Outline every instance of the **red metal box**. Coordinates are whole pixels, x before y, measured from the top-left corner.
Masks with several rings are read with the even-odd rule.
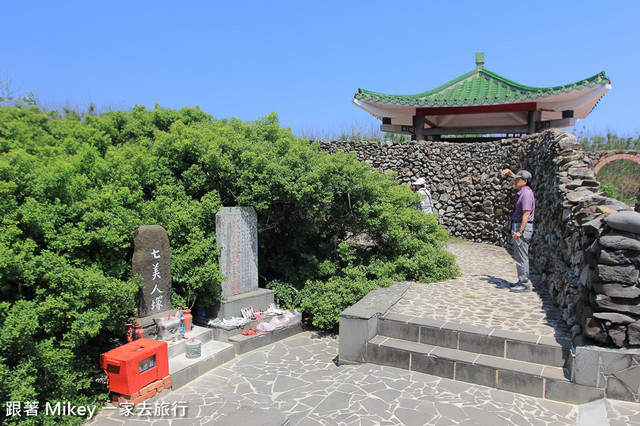
[[[110,391],[126,395],[131,395],[138,391],[151,382],[161,379],[168,375],[168,346],[166,342],[143,338],[126,344],[100,355],[100,367],[106,372],[109,378],[109,387]]]

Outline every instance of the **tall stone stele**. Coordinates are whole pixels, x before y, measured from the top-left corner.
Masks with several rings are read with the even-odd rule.
[[[258,246],[257,215],[254,207],[221,207],[216,216],[216,239],[221,249],[219,257],[219,265],[220,271],[227,279],[221,283],[221,301],[214,306],[204,308],[210,316],[225,319],[241,316],[241,308],[252,306],[255,311],[266,310],[274,300],[274,291],[258,287]]]
[[[139,294],[138,303],[139,317],[145,317],[163,313],[171,308],[171,298],[172,286],[170,266],[171,255],[168,236],[166,230],[158,225],[146,225],[138,227],[134,233],[134,252],[132,260],[132,271],[134,276],[138,274],[142,277],[143,288]]]
[[[222,284],[222,299],[258,290],[258,263],[257,240],[257,216],[254,207],[222,207],[216,215],[216,239],[221,248],[219,259],[220,272],[228,278]]]

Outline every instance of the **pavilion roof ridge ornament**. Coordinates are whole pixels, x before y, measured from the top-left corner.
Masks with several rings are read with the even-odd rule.
[[[476,68],[477,70],[482,69],[484,69],[484,65],[485,61],[484,56],[484,52],[477,52],[475,56]]]
[[[548,127],[566,127],[571,120],[552,123],[548,120],[571,118],[575,125],[575,119],[581,119],[590,113],[607,91],[611,89],[611,81],[603,71],[593,76],[568,84],[550,87],[534,87],[517,83],[485,68],[484,52],[477,52],[475,59],[476,68],[431,90],[413,95],[394,95],[371,91],[360,88],[354,96],[353,103],[381,120],[387,124],[413,125],[413,117],[422,116],[429,129],[448,129],[452,127],[473,127],[474,133],[480,133],[474,123],[488,123],[502,128],[506,125],[519,123],[520,127],[513,133],[523,133],[521,124],[528,123],[528,133],[533,133],[530,114],[540,116],[539,122]],[[443,115],[456,115],[456,120],[449,117],[444,121],[437,118]],[[495,115],[499,113],[503,114],[499,120]]]

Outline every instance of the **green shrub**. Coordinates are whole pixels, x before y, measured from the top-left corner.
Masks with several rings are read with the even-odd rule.
[[[97,355],[112,348],[127,317],[134,312],[134,296],[140,285],[129,275],[133,232],[139,225],[158,224],[166,228],[171,245],[175,303],[191,306],[196,299],[208,305],[219,300],[221,277],[217,262],[218,250],[215,238],[215,214],[221,206],[254,205],[258,214],[260,277],[274,289],[283,307],[302,307],[317,328],[336,328],[339,312],[379,286],[386,286],[394,280],[420,280],[425,282],[454,277],[457,273],[453,256],[442,249],[448,237],[434,215],[426,215],[415,209],[415,195],[406,187],[398,185],[394,177],[373,172],[351,154],[329,155],[280,126],[275,113],[247,124],[235,119],[216,120],[196,108],[170,109],[135,107],[129,112],[115,111],[99,115],[42,113],[37,107],[0,107],[0,301],[0,397],[5,401],[69,401],[86,404],[104,397],[105,388],[93,385],[92,377],[99,372]],[[49,420],[78,422],[74,417]]]
[[[277,304],[279,304],[280,308],[293,311],[295,309],[301,307],[301,300],[302,292],[290,283],[283,282],[279,280],[273,280],[267,283],[267,288],[273,290],[275,294]]]
[[[307,282],[304,288],[304,292],[303,301],[301,306],[303,311],[311,316],[312,320],[312,324],[316,327],[324,329],[336,329],[339,323],[339,314],[348,307],[353,305],[373,290],[380,287],[380,283],[374,280],[358,279],[357,280],[346,278],[333,277],[325,281],[311,281]],[[390,281],[385,283],[390,285]]]
[[[601,184],[600,190],[608,197],[614,198],[616,194],[616,189],[613,183],[607,182],[605,182]]]

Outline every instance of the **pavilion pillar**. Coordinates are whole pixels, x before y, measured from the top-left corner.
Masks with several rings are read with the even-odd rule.
[[[424,140],[425,138],[424,120],[424,116],[418,115],[414,115],[413,118],[413,124],[414,132],[412,140]]]
[[[536,123],[542,120],[542,112],[537,110],[533,110],[535,111],[529,111],[528,114],[528,134],[532,134],[536,133]]]

